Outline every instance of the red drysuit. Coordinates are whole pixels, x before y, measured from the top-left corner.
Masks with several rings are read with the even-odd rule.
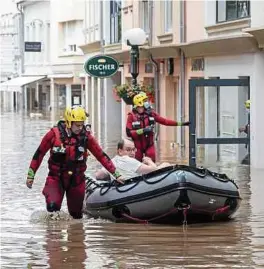
[[[70,215],[75,218],[82,218],[82,209],[85,192],[85,172],[87,167],[86,162],[88,154],[87,150],[89,150],[96,158],[110,173],[115,174],[116,169],[111,160],[101,148],[96,140],[85,127],[83,129],[79,135],[71,134],[70,137],[66,131],[65,123],[61,120],[56,127],[52,128],[43,138],[40,145],[36,151],[30,164],[30,168],[36,173],[47,151],[50,150],[50,156],[48,163],[49,173],[43,190],[43,194],[46,198],[47,210],[51,212],[60,210],[63,198],[66,192],[67,204]]]
[[[149,126],[154,126],[155,122],[168,126],[177,126],[178,124],[176,121],[167,119],[162,117],[153,110],[149,111],[145,109],[144,113],[140,114],[134,108],[128,115],[126,127],[127,136],[132,138],[133,141],[137,150],[136,153],[136,159],[141,161],[144,155],[149,157],[155,162],[156,157],[155,154],[154,135],[154,131],[147,134],[142,133],[138,135],[137,130],[145,128]]]

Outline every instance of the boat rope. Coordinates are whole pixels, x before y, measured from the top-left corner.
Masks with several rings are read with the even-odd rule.
[[[229,210],[230,206],[229,205],[222,207],[219,208],[214,211],[205,210],[194,207],[193,207],[190,205],[186,206],[188,207],[182,207],[184,208],[178,207],[179,208],[174,208],[167,212],[158,216],[148,219],[142,219],[135,217],[132,216],[128,214],[124,213],[121,214],[123,217],[129,219],[129,220],[144,224],[149,224],[149,223],[162,218],[170,215],[171,214],[182,210],[183,214],[183,226],[187,226],[187,214],[189,209],[191,209],[195,211],[210,213],[212,214],[212,220],[214,220],[214,217],[219,214],[224,213]]]
[[[230,205],[226,205],[226,206],[221,207],[213,211],[209,210],[202,209],[197,207],[193,207],[192,205],[191,209],[194,211],[203,212],[205,213],[209,213],[212,214],[212,220],[214,220],[215,216],[220,214],[223,213],[227,212],[230,208]]]
[[[178,211],[180,209],[176,208],[174,208],[169,211],[163,214],[152,218],[147,220],[146,219],[142,219],[134,217],[131,216],[131,215],[124,213],[120,214],[124,217],[130,220],[132,220],[140,223],[147,224],[155,220],[157,220],[161,218],[165,217],[173,213]]]

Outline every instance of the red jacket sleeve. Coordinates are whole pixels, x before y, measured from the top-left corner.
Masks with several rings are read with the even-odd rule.
[[[87,134],[88,138],[88,149],[103,166],[112,174],[114,174],[116,170],[116,168],[113,163],[109,157],[102,149],[95,138],[89,133]]]
[[[30,165],[29,169],[30,168],[36,173],[38,169],[41,164],[44,157],[48,150],[50,150],[54,142],[55,135],[53,131],[51,129],[43,138],[32,159]]]
[[[152,111],[152,114],[156,122],[163,125],[170,126],[177,126],[177,121],[172,120],[161,117],[159,114],[154,111]]]
[[[133,120],[133,115],[130,113],[129,113],[127,118],[126,129],[127,136],[132,138],[134,140],[138,138],[138,137],[142,135],[141,133],[139,136],[139,133],[138,135],[135,129],[134,131],[132,126]]]

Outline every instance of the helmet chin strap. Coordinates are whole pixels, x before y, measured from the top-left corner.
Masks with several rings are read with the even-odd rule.
[[[71,126],[70,128],[66,127],[66,132],[68,137],[70,137],[72,133]]]

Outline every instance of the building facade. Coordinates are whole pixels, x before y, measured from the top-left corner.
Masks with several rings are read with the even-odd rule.
[[[264,163],[261,157],[264,152],[264,146],[261,140],[264,130],[261,123],[263,92],[261,88],[263,81],[264,57],[263,53],[264,41],[264,3],[260,1],[153,1],[149,0],[97,1],[51,0],[49,1],[17,1],[22,8],[23,14],[24,35],[23,46],[25,41],[41,43],[41,52],[25,52],[22,75],[28,79],[26,84],[20,83],[24,88],[24,102],[26,107],[31,109],[35,106],[53,111],[62,111],[67,105],[82,104],[91,115],[90,120],[93,130],[98,137],[113,140],[121,135],[125,136],[126,114],[132,107],[116,101],[112,94],[113,86],[131,82],[130,65],[130,48],[125,44],[124,33],[131,28],[143,28],[147,35],[147,41],[140,49],[140,61],[138,81],[154,86],[156,95],[154,106],[158,113],[165,117],[181,121],[189,120],[189,79],[194,78],[236,79],[243,78],[249,79],[250,87],[201,87],[197,89],[196,98],[197,115],[196,120],[196,137],[222,137],[231,138],[243,136],[238,131],[240,126],[246,124],[248,117],[244,105],[244,100],[251,99],[250,123],[251,131],[251,162],[253,167],[264,168]],[[158,126],[159,155],[167,154],[166,159],[175,158],[175,154],[182,160],[188,160],[189,133],[187,128]],[[200,161],[207,163],[218,160],[225,162],[239,162],[247,152],[245,145],[197,145],[197,156]],[[98,79],[85,74],[83,66],[85,61],[97,54],[104,54],[117,58],[121,67],[114,77],[104,79]]]
[[[121,1],[117,0],[113,1],[85,1],[85,17],[84,26],[85,42],[80,47],[85,55],[85,61],[94,56],[100,54],[104,54],[115,51],[119,51],[122,49],[121,40]],[[91,112],[91,120],[93,131],[97,134],[100,139],[111,141],[115,145],[121,134],[121,122],[122,116],[121,109],[122,105],[113,99],[112,90],[115,85],[120,85],[123,71],[121,67],[118,72],[112,77],[103,79],[89,76],[88,74],[82,74],[85,78],[85,86],[86,106],[89,112]]]
[[[251,132],[251,162],[253,167],[264,167],[264,163],[260,157],[264,152],[260,139],[263,129],[258,122],[261,112],[260,102],[263,94],[258,85],[262,85],[263,55],[263,24],[264,7],[262,1],[135,1],[123,1],[122,14],[122,23],[123,31],[131,28],[140,27],[144,29],[148,35],[148,40],[145,45],[141,47],[140,54],[141,59],[139,80],[154,85],[158,96],[155,106],[161,115],[178,120],[188,120],[189,90],[188,84],[190,78],[234,78],[249,78],[251,87],[210,87],[201,87],[197,90],[196,101],[197,110],[196,127],[196,136],[201,137],[223,137],[232,138],[241,136],[238,130],[240,126],[246,124],[248,117],[243,102],[250,97],[252,104],[250,116]],[[197,149],[198,153],[197,157],[204,163],[219,160],[225,162],[239,162],[247,152],[245,145],[200,145]],[[177,144],[180,158],[188,157],[188,140],[189,134],[186,129],[172,128],[161,126],[159,130],[159,135],[161,150],[170,144]],[[124,63],[124,80],[128,82],[131,78],[129,70],[129,49],[123,41],[122,51],[111,54]],[[147,65],[152,62],[150,54],[158,65],[158,70],[149,71]],[[124,107],[122,113],[124,116],[131,107]],[[125,120],[124,118],[122,130],[124,131]]]
[[[0,39],[1,47],[0,51],[1,71],[1,83],[12,79],[19,76],[21,68],[21,54],[20,49],[19,30],[20,16],[18,12],[14,13],[2,14],[1,16],[0,29],[1,27]],[[6,109],[13,109],[13,102],[17,103],[16,99],[18,96],[16,92],[10,91],[11,92],[4,91],[1,86],[1,106]]]

